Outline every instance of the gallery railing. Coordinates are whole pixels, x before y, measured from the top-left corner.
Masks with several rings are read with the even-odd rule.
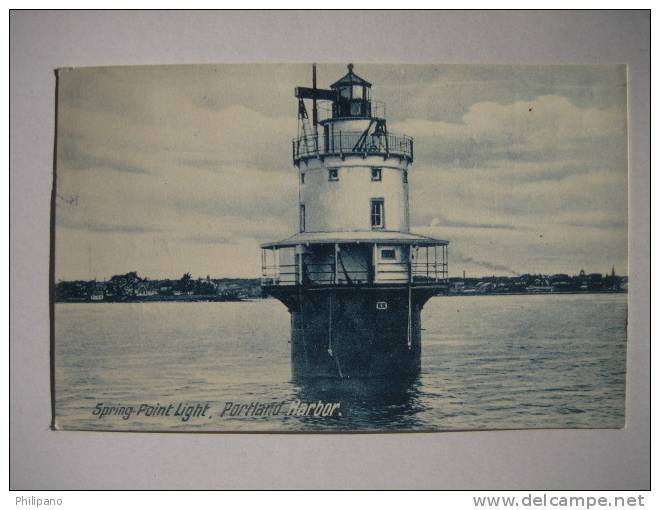
[[[262,285],[268,286],[293,285],[330,285],[335,284],[339,285],[350,284],[366,284],[373,280],[368,270],[345,270],[341,269],[335,270],[334,264],[313,264],[307,263],[302,266],[302,277],[300,268],[294,264],[272,265],[267,265],[262,267]]]
[[[265,286],[325,285],[330,285],[397,284],[411,283],[419,285],[440,283],[445,282],[448,276],[447,262],[442,260],[431,260],[404,264],[390,264],[381,262],[375,268],[374,272],[362,269],[346,270],[339,268],[335,269],[334,264],[306,264],[301,268],[294,264],[272,265],[266,265],[262,267],[261,283]]]
[[[411,263],[412,283],[422,283],[426,282],[431,283],[443,281],[447,279],[448,275],[447,262],[435,262],[431,263],[421,262]]]
[[[311,158],[331,156],[339,156],[359,154],[364,156],[377,154],[379,155],[401,157],[413,161],[413,139],[407,135],[387,134],[372,134],[365,136],[363,132],[339,132],[334,134],[330,133],[327,137],[322,134],[299,137],[292,141],[293,160],[295,165],[302,160]]]
[[[415,249],[415,255],[410,265],[411,283],[432,283],[444,281],[448,278],[448,247],[445,245],[435,245],[431,246],[423,246]]]

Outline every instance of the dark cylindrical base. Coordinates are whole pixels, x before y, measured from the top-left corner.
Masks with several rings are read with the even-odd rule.
[[[293,378],[323,377],[350,378],[415,375],[419,373],[421,365],[421,304],[420,298],[407,288],[395,289],[380,289],[372,288],[343,288],[308,290],[299,293],[294,306],[290,306],[291,318],[291,348]]]

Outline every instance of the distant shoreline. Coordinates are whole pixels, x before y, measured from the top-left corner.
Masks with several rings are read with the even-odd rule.
[[[271,299],[271,296],[261,297],[252,297],[248,298],[240,297],[231,297],[208,295],[176,295],[172,296],[151,296],[133,297],[120,300],[101,300],[79,299],[63,299],[55,300],[55,303],[88,303],[92,304],[109,303],[146,303],[169,302],[249,302],[266,299]],[[439,294],[433,297],[464,297],[501,296],[522,295],[527,296],[550,295],[583,295],[606,294],[627,294],[628,290],[602,290],[600,291],[565,291],[543,292],[496,292],[474,293],[459,293]]]
[[[258,298],[248,298],[232,297],[212,295],[173,295],[171,296],[148,296],[132,297],[121,299],[106,299],[102,300],[80,299],[70,298],[72,299],[56,299],[55,303],[139,303],[162,302],[236,302],[251,301]]]
[[[606,294],[627,294],[628,290],[599,290],[581,291],[575,290],[573,291],[525,292],[496,292],[474,293],[452,293],[446,294],[446,296],[457,297],[490,296],[497,296],[520,295],[530,296],[543,295],[583,295]]]

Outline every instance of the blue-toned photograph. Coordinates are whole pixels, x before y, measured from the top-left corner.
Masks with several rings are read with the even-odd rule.
[[[66,68],[57,71],[57,123],[54,208],[53,359],[54,429],[61,430],[204,432],[383,432],[625,427],[628,264],[627,66],[623,65],[389,65],[358,63],[245,64]]]

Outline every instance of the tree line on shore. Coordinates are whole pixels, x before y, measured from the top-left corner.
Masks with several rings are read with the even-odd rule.
[[[141,277],[135,272],[130,272],[125,274],[112,276],[109,280],[100,281],[92,280],[58,281],[55,286],[55,297],[57,302],[76,301],[183,300],[192,298],[214,300],[236,300],[250,298],[262,297],[259,279],[231,278],[195,278],[188,272],[178,279],[152,279]]]
[[[57,302],[108,301],[208,300],[222,301],[247,299],[264,297],[258,278],[194,278],[188,271],[178,279],[152,279],[141,277],[134,271],[125,274],[115,275],[104,281],[90,280],[60,281],[55,284],[55,297]],[[582,269],[578,275],[570,276],[566,274],[544,275],[526,274],[512,277],[502,276],[482,277],[478,278],[454,277],[448,279],[447,293],[454,294],[530,293],[549,292],[619,292],[627,290],[628,280],[626,276],[619,276],[612,270],[612,274],[588,273]]]
[[[587,273],[581,269],[578,275],[558,274],[551,275],[533,274],[525,274],[511,277],[503,276],[497,276],[474,278],[449,278],[448,292],[452,294],[477,294],[510,293],[585,292],[623,292],[627,290],[628,280],[627,276],[616,275],[614,268],[610,274],[603,275],[599,273]]]

